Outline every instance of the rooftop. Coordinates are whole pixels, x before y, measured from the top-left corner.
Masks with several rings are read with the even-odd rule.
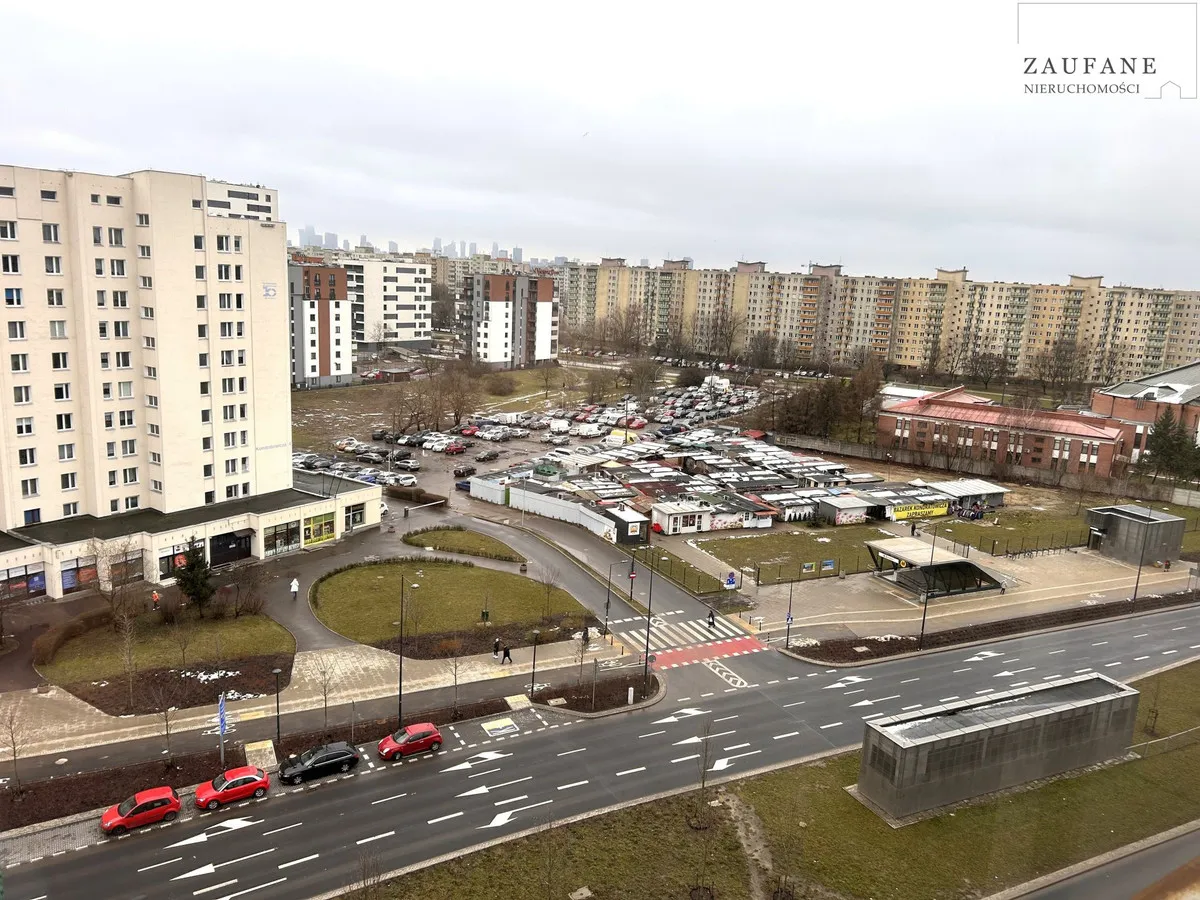
[[[1154,401],[1179,404],[1186,404],[1200,399],[1200,359],[1183,366],[1148,375],[1136,380],[1123,382],[1101,389],[1097,393],[1118,397],[1142,397]]]
[[[1038,431],[1055,434],[1063,434],[1094,440],[1116,441],[1121,438],[1121,429],[1097,424],[1095,419],[1075,413],[983,405],[971,401],[960,387],[922,398],[901,402],[885,410],[888,415],[911,415],[955,421],[970,425],[993,426],[1024,431]]]

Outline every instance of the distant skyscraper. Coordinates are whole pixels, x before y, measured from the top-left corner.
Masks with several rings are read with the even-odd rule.
[[[477,246],[476,242],[471,242],[469,246],[469,252],[470,256],[475,256],[477,253]]]
[[[299,246],[303,247],[308,246],[321,246],[322,243],[321,238],[314,227],[309,224],[300,228],[299,233]]]
[[[326,232],[324,235],[324,247],[328,249],[337,249],[338,245],[338,238],[336,233]]]
[[[507,250],[499,250],[496,258],[503,259],[509,259],[509,254]]]
[[[442,255],[442,239],[439,237],[435,237],[432,246],[432,250],[434,255]]]
[[[499,258],[499,247],[498,242],[493,242],[492,246],[491,255],[492,258]]]
[[[467,250],[466,246],[466,242],[461,239],[458,243],[458,256],[465,259]]]
[[[640,267],[649,267],[649,258],[642,258],[640,261]]]
[[[521,263],[523,258],[523,252],[522,248],[518,246],[513,248],[512,253],[512,258],[515,263]]]
[[[397,242],[393,241],[388,241],[388,251],[391,253],[398,253],[398,246]],[[435,250],[435,254],[439,251]]]
[[[556,256],[554,259],[554,265],[565,265],[568,261],[567,257],[563,256]]]
[[[349,239],[344,239],[342,243],[342,249],[345,251],[350,251],[351,249],[350,243]]]
[[[365,233],[360,236],[359,246],[367,247],[370,246],[368,239]]]
[[[458,258],[457,244],[455,242],[451,241],[448,246],[448,250],[446,254],[448,258],[453,259]]]

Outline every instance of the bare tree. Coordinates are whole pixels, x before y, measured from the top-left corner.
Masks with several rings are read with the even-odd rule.
[[[549,392],[556,380],[557,372],[554,366],[546,364],[539,369],[540,380],[543,388],[544,398],[548,398]]]
[[[422,625],[426,620],[429,600],[428,596],[413,589],[407,593],[404,606],[407,621],[406,630],[406,640],[410,641],[408,647],[419,646]]]
[[[11,753],[13,777],[15,788],[18,793],[22,790],[18,761],[26,743],[27,731],[18,707],[15,702],[9,705],[0,718],[0,730],[6,749]]]
[[[369,850],[360,850],[357,861],[358,873],[358,882],[355,886],[361,900],[376,900],[384,895],[382,889],[384,882],[382,864],[378,854]]]
[[[775,339],[770,331],[762,330],[751,335],[746,345],[747,360],[751,366],[757,369],[770,368],[774,362]]]
[[[239,565],[229,573],[233,615],[237,619],[241,614],[254,615],[261,613],[266,603],[264,592],[267,580],[267,572],[261,564]]]
[[[170,638],[179,650],[181,659],[181,667],[187,667],[186,656],[188,648],[191,644],[195,634],[193,626],[183,621],[181,615],[172,621],[170,627]]]
[[[631,392],[639,396],[644,396],[652,393],[657,382],[661,371],[661,365],[652,359],[638,359],[623,367],[620,374],[628,386]]]
[[[710,354],[726,359],[732,356],[732,349],[745,329],[746,317],[744,313],[738,313],[734,311],[731,303],[718,305],[713,313],[709,330],[709,340],[704,349]]]
[[[330,691],[335,679],[336,674],[327,657],[319,656],[314,666],[314,670],[317,677],[317,685],[322,695],[324,720],[324,730],[328,733],[328,700]]]
[[[561,581],[561,573],[557,566],[552,564],[541,568],[538,580],[544,591],[544,619],[549,620],[551,616],[553,594]]]
[[[1118,380],[1124,368],[1124,360],[1129,351],[1129,345],[1123,342],[1117,342],[1106,345],[1098,354],[1096,374],[1098,379],[1103,385],[1108,386],[1115,384]]]
[[[386,337],[386,326],[382,320],[377,320],[371,326],[367,338],[369,342],[378,345],[382,345]]]
[[[119,540],[106,542],[93,537],[88,543],[88,555],[96,559],[98,577],[96,581],[97,591],[110,610],[115,628],[120,618],[128,612],[137,595],[136,585],[142,580],[141,573],[135,574],[129,556],[134,555],[132,539],[127,537]]]
[[[589,629],[585,624],[578,640],[573,643],[574,656],[578,664],[578,670],[577,685],[582,685],[583,669],[583,665],[586,660],[589,641]]]
[[[180,697],[180,687],[178,682],[168,675],[159,678],[150,686],[149,693],[154,712],[162,723],[165,741],[167,758],[168,763],[173,762],[173,752],[171,742],[171,727]]]
[[[698,774],[698,789],[696,793],[692,819],[689,823],[695,830],[703,830],[709,827],[711,818],[709,813],[707,784],[711,768],[713,754],[711,737],[712,733],[712,726],[711,721],[706,721],[699,732],[700,743],[697,762]]]
[[[131,713],[134,709],[134,688],[136,672],[136,617],[127,611],[121,615],[117,622],[117,630],[119,634],[123,666],[127,678],[129,695],[128,706]]]
[[[458,720],[459,702],[459,674],[462,661],[462,641],[454,638],[450,643],[449,648],[450,653],[449,660],[453,682],[453,719]]]
[[[604,399],[613,381],[613,377],[610,371],[604,368],[593,368],[588,371],[587,382],[587,394],[589,402],[598,402]]]
[[[466,368],[456,367],[441,374],[443,406],[449,412],[455,425],[461,424],[462,420],[480,404],[481,395],[478,381]],[[547,367],[542,371],[551,375],[556,371],[551,367]]]

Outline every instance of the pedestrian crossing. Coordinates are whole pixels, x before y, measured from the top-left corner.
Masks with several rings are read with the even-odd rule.
[[[708,619],[681,621],[677,620],[667,621],[653,615],[650,632],[650,646],[652,650],[661,650],[745,636],[745,632],[723,617],[716,617],[711,628]],[[641,649],[645,646],[646,630],[645,619],[641,618],[641,627],[615,631],[617,637],[629,645]]]

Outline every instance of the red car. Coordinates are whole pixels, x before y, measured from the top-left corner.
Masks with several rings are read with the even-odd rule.
[[[463,428],[462,428],[460,433],[464,436],[473,436],[478,433],[479,429],[478,426],[473,425],[469,425]]]
[[[432,722],[406,725],[401,731],[383,738],[378,744],[378,754],[384,761],[426,751],[437,752],[442,745],[442,737],[437,727]]]
[[[447,455],[451,455],[462,454],[465,450],[465,446],[462,444],[457,442],[453,442],[445,447],[444,453]]]
[[[216,810],[222,805],[251,797],[259,798],[265,795],[270,785],[269,775],[261,769],[251,766],[246,766],[228,770],[209,782],[200,785],[196,790],[195,804],[198,809]]]
[[[140,792],[117,805],[110,808],[102,815],[101,828],[106,834],[117,836],[123,835],[130,829],[164,821],[169,822],[176,818],[181,808],[179,796],[173,788],[164,786]]]

